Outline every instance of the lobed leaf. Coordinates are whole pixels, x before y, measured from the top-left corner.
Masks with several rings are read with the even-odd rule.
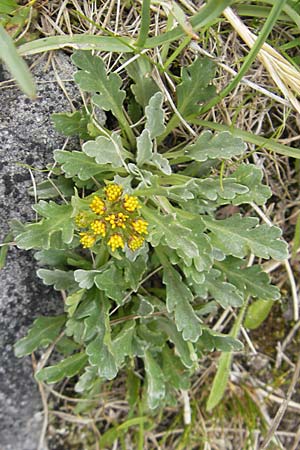
[[[157,92],[150,98],[148,106],[147,105],[145,109],[146,121],[145,128],[149,131],[151,139],[153,139],[161,135],[165,131],[164,118],[164,112],[162,108],[163,100],[163,96],[161,92]]]
[[[240,291],[244,291],[248,295],[265,300],[278,300],[280,297],[280,292],[278,288],[270,284],[270,280],[268,274],[264,272],[258,264],[251,267],[247,267],[241,268],[245,261],[231,257],[227,257],[226,260],[215,263],[218,268],[220,268],[230,283],[234,284]]]
[[[35,376],[38,381],[45,381],[49,383],[55,383],[67,377],[72,377],[83,370],[87,362],[87,355],[83,352],[69,356],[68,358],[64,359],[57,364],[53,366],[46,367],[41,369],[36,372]]]
[[[164,265],[164,269],[163,282],[166,286],[166,299],[167,309],[169,313],[174,312],[175,321],[178,331],[182,331],[183,340],[188,340],[194,342],[196,342],[202,332],[200,321],[190,303],[193,301],[193,295],[189,288],[184,284],[180,275],[171,265]]]
[[[41,249],[49,249],[51,245],[51,238],[54,233],[59,232],[64,243],[70,244],[73,238],[74,228],[74,223],[71,217],[72,211],[71,205],[59,205],[51,201],[48,203],[42,200],[34,208],[38,213],[46,218],[36,223],[24,225],[24,231],[17,235],[15,239],[18,247],[27,250],[34,248]]]
[[[74,78],[76,82],[82,90],[93,93],[96,93],[92,98],[93,103],[97,105],[101,109],[108,111],[111,111],[117,118],[122,110],[123,102],[125,98],[125,91],[120,89],[122,82],[121,78],[117,73],[112,73],[108,76],[107,76],[105,64],[100,57],[93,56],[91,52],[85,51],[77,51],[72,56],[72,60],[81,70],[75,73]]]
[[[233,136],[230,132],[226,131],[214,134],[210,131],[207,130],[202,132],[193,144],[191,144],[184,148],[184,154],[192,160],[203,162],[209,159],[229,159],[235,156],[239,156],[243,154],[247,148],[247,147],[243,140]]]
[[[57,269],[52,270],[46,269],[39,269],[37,272],[38,277],[42,279],[45,285],[53,285],[55,290],[60,290],[71,289],[77,286],[77,284],[74,279],[74,271],[65,271]]]
[[[40,317],[35,320],[26,337],[21,339],[15,343],[14,347],[15,357],[21,357],[29,354],[36,350],[36,349],[45,347],[52,343],[59,335],[61,329],[64,324],[66,319],[65,315],[62,315],[53,317],[52,316],[46,317]]]
[[[277,260],[285,259],[288,255],[287,249],[287,245],[284,241],[280,240],[281,234],[281,230],[277,227],[264,224],[258,226],[258,219],[251,217],[242,217],[238,214],[223,220],[217,220],[207,216],[202,217],[207,227],[211,232],[210,236],[212,244],[226,254],[242,258],[250,252],[259,257],[267,259],[271,257]]]
[[[211,59],[204,57],[206,58],[197,58],[190,66],[182,68],[181,75],[181,83],[176,87],[177,101],[177,107],[179,111],[184,118],[199,114],[200,106],[215,95],[215,89],[211,82],[215,75],[216,67],[214,63]]]
[[[101,165],[110,164],[115,168],[123,167],[125,160],[132,156],[132,155],[123,148],[121,138],[117,133],[113,133],[109,138],[102,136],[97,137],[96,140],[84,143],[82,148],[84,153],[89,156],[95,158],[97,164]]]
[[[147,402],[150,409],[155,409],[160,406],[161,402],[165,395],[165,383],[163,373],[160,367],[150,352],[151,351],[146,351],[144,357],[145,365],[145,369],[147,377]]]

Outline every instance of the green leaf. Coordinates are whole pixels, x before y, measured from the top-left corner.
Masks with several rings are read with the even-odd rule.
[[[182,334],[178,332],[178,331],[174,323],[170,319],[163,317],[157,317],[156,320],[159,329],[160,329],[166,333],[170,341],[175,345],[176,351],[182,362],[184,366],[188,368],[192,368],[194,364],[193,359],[192,361],[190,349],[188,343],[182,338]]]
[[[157,362],[149,351],[145,351],[144,359],[145,363],[145,369],[147,377],[147,402],[150,409],[154,409],[160,406],[163,399],[165,395],[165,383],[163,373]]]
[[[27,250],[34,248],[40,248],[49,249],[51,244],[51,238],[54,233],[60,232],[64,243],[70,244],[73,238],[74,228],[74,223],[71,217],[72,211],[71,205],[59,205],[51,201],[48,203],[42,200],[33,208],[40,214],[46,218],[39,222],[25,225],[23,232],[17,235],[15,239],[18,247]]]
[[[146,121],[145,128],[149,131],[151,139],[153,139],[161,135],[165,131],[164,118],[164,112],[162,107],[163,101],[163,96],[161,92],[157,92],[150,98],[148,106],[145,109]]]
[[[42,279],[45,285],[53,285],[55,290],[60,290],[71,289],[77,286],[77,284],[74,279],[74,271],[65,271],[57,269],[52,270],[44,269],[39,269],[37,272],[38,277]]]
[[[143,276],[147,268],[147,255],[141,255],[136,258],[137,259],[133,262],[127,259],[123,259],[122,263],[120,265],[124,270],[124,281],[132,290],[137,291]]]
[[[92,96],[93,103],[106,111],[112,111],[116,118],[123,117],[122,107],[125,96],[125,91],[120,89],[122,82],[121,77],[115,73],[111,73],[107,77],[105,64],[100,57],[94,56],[90,52],[82,51],[77,51],[72,56],[72,60],[81,70],[75,73],[74,78],[76,82],[82,90],[93,93],[98,93]]]
[[[117,366],[120,367],[124,360],[127,355],[132,357],[132,341],[135,330],[135,321],[131,320],[126,322],[122,329],[118,334],[112,341],[112,347],[115,360]]]
[[[60,196],[60,193],[66,196],[71,196],[74,192],[74,184],[72,180],[68,179],[64,176],[60,176],[50,181],[46,180],[40,183],[38,183],[36,187],[32,187],[28,189],[29,194],[33,196],[37,195],[38,199],[45,199],[56,198]]]
[[[151,77],[152,67],[148,59],[141,57],[126,66],[126,70],[129,76],[134,80],[135,84],[131,84],[131,89],[134,95],[136,100],[142,107],[146,107],[148,104],[150,99],[159,89],[157,85]]]
[[[112,133],[111,137],[109,138],[102,136],[97,137],[96,140],[84,143],[82,148],[85,153],[89,156],[95,158],[96,162],[100,165],[111,164],[115,168],[121,167],[126,164],[123,163],[127,158],[133,156],[123,148],[121,138],[117,133]]]
[[[108,346],[103,343],[103,339],[100,337],[96,337],[87,347],[86,351],[89,356],[89,360],[90,364],[98,368],[98,375],[108,380],[115,378],[117,374],[117,369],[116,364],[113,353],[108,347]]]
[[[2,245],[0,249],[0,270],[2,270],[4,268],[6,260],[6,258],[9,247],[8,243],[12,242],[13,240],[13,233],[11,232],[7,234],[3,240]],[[6,244],[8,245],[5,245]]]
[[[273,300],[266,300],[258,299],[251,304],[248,308],[245,319],[244,324],[245,327],[252,330],[258,328],[262,323],[268,316],[274,303]]]
[[[200,109],[200,106],[215,95],[215,88],[210,84],[215,75],[216,67],[214,62],[208,58],[197,58],[190,66],[182,68],[181,75],[181,83],[176,87],[177,101],[177,108],[183,117],[187,118],[193,115],[197,115]]]
[[[85,368],[85,372],[81,375],[78,381],[75,386],[75,392],[80,393],[91,390],[94,385],[95,380],[98,378],[97,369],[96,367],[86,366]]]
[[[259,257],[267,259],[271,257],[275,259],[280,260],[287,258],[288,254],[287,249],[287,244],[283,241],[279,239],[281,236],[281,230],[277,227],[264,224],[258,226],[258,219],[253,217],[242,217],[238,214],[223,220],[216,220],[208,216],[202,217],[207,227],[211,232],[210,236],[212,244],[226,254],[242,258],[250,252]]]
[[[195,184],[198,186],[196,191],[198,197],[208,199],[212,201],[218,200],[218,198],[227,200],[231,200],[235,199],[235,197],[243,194],[249,192],[248,188],[242,184],[237,184],[234,178],[227,178],[223,180],[221,185],[220,179],[213,178],[202,178],[204,179],[195,180]]]
[[[168,215],[164,216],[145,207],[143,207],[143,216],[149,221],[149,237],[148,239],[155,248],[160,242],[179,252],[180,256],[190,258],[199,256],[199,252],[198,247],[193,238],[193,234],[190,229],[182,225],[179,221],[176,215]],[[199,226],[201,222],[199,219]]]
[[[55,383],[67,377],[72,377],[83,370],[87,362],[87,354],[83,353],[77,353],[61,361],[56,365],[44,368],[37,371],[35,376],[38,381],[45,381],[49,383]]]
[[[222,281],[220,278],[221,273],[215,269],[211,269],[205,276],[204,283],[200,284],[193,283],[194,290],[198,296],[205,298],[207,297],[207,292],[209,292],[214,299],[224,308],[227,308],[228,306],[239,307],[243,304],[244,299],[242,293],[237,290],[237,287],[229,283]]]
[[[207,411],[211,411],[222,399],[224,395],[226,389],[227,383],[230,373],[231,364],[233,356],[233,352],[225,352],[227,353],[222,353],[219,359],[218,364],[218,369],[215,377],[213,381],[212,387],[210,393],[206,406]]]
[[[210,329],[203,329],[203,332],[198,341],[197,344],[202,351],[211,352],[215,350],[223,352],[241,351],[243,349],[243,345],[240,341],[236,339],[231,336],[224,335],[216,332]]]
[[[28,96],[32,98],[36,98],[36,89],[34,81],[32,76],[25,61],[19,55],[10,36],[0,24],[0,58],[4,61],[12,75],[16,80],[18,84],[24,93]]]
[[[73,316],[78,306],[82,299],[84,292],[85,294],[85,289],[81,289],[67,296],[65,301],[66,309],[68,313],[68,316],[71,317]]]
[[[100,290],[104,291],[107,296],[108,297],[114,300],[119,304],[122,304],[122,301],[126,294],[126,287],[121,271],[117,269],[116,265],[112,265],[106,270],[100,274],[95,277],[95,284]]]
[[[19,6],[15,0],[2,0],[1,4],[0,5],[0,14],[12,14],[18,7]]]
[[[150,136],[149,130],[145,129],[144,129],[142,133],[138,138],[137,136],[137,154],[136,158],[137,164],[140,168],[144,163],[150,161],[152,157],[152,151],[153,145]]]
[[[50,116],[54,124],[54,128],[60,133],[66,136],[78,136],[82,139],[88,139],[90,136],[87,130],[87,126],[91,120],[90,116],[83,108],[81,111],[77,111],[70,113],[55,113]]]
[[[246,203],[254,202],[259,205],[263,205],[270,197],[272,193],[269,187],[262,184],[263,173],[261,169],[252,164],[241,164],[238,168],[232,175],[238,183],[242,184],[248,187],[248,192],[246,193],[237,195],[235,199],[233,200],[233,204],[238,205]]]
[[[57,163],[61,164],[61,168],[65,173],[67,177],[71,177],[78,176],[80,180],[86,181],[98,174],[105,172],[111,171],[111,166],[107,165],[100,165],[95,162],[94,158],[88,156],[84,153],[80,151],[76,151],[54,150],[54,158]]]
[[[49,317],[40,317],[35,320],[26,337],[21,339],[15,343],[14,347],[15,357],[21,357],[30,354],[38,348],[42,348],[47,346],[53,342],[59,335],[61,329],[66,319],[65,315],[59,315],[61,316]]]
[[[74,276],[75,280],[79,285],[80,288],[89,289],[94,285],[94,281],[97,274],[101,273],[101,270],[85,270],[79,269],[74,272]]]
[[[195,142],[196,143],[191,144],[184,148],[184,154],[193,160],[201,162],[207,161],[209,159],[229,159],[235,156],[243,155],[247,147],[245,143],[240,138],[234,137],[230,132],[226,131],[214,134],[210,131],[206,130],[201,133]]]
[[[163,358],[162,368],[165,380],[167,385],[171,385],[176,389],[188,389],[189,385],[189,381],[183,365],[181,364],[180,360],[168,346],[164,346],[162,353],[162,360]]]
[[[166,286],[166,299],[167,309],[169,313],[174,312],[175,317],[175,321],[178,331],[182,331],[183,340],[188,340],[194,342],[196,342],[202,332],[200,321],[190,303],[193,301],[193,295],[189,288],[184,284],[180,275],[171,265],[164,265],[164,269],[163,282]]]
[[[171,167],[168,160],[158,153],[154,153],[152,156],[151,161],[160,171],[167,175],[170,175],[172,172]]]
[[[227,257],[224,261],[216,262],[215,264],[226,276],[230,283],[234,284],[240,290],[251,296],[265,300],[276,300],[280,298],[280,290],[275,286],[271,286],[269,277],[267,273],[263,272],[262,268],[258,265],[242,268],[244,261],[233,257]]]

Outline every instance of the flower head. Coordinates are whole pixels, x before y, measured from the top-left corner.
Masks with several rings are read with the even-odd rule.
[[[135,251],[143,245],[144,239],[143,235],[148,235],[147,228],[148,224],[141,216],[138,210],[141,208],[138,198],[132,195],[123,194],[123,187],[116,184],[109,184],[104,189],[104,195],[93,195],[92,199],[89,205],[89,211],[82,211],[76,216],[75,221],[78,228],[85,228],[86,231],[79,233],[80,237],[80,242],[84,248],[90,248],[96,245],[101,238],[110,247],[113,252],[119,249],[124,249],[126,244],[130,250]]]
[[[106,233],[106,225],[104,221],[102,220],[93,220],[95,221],[91,222],[90,226],[95,235],[99,235],[103,237],[105,237]]]
[[[143,244],[144,242],[144,238],[140,236],[138,236],[134,235],[130,237],[128,243],[128,247],[131,249],[129,250],[135,251],[140,248]]]
[[[80,239],[80,243],[82,244],[83,248],[91,248],[94,244],[96,240],[96,238],[94,235],[87,233],[83,232],[81,233],[80,234],[81,238]]]
[[[92,201],[89,206],[92,211],[97,214],[102,215],[104,214],[106,209],[104,201],[99,197],[98,196],[94,196]]]
[[[110,202],[114,202],[120,199],[120,198],[122,194],[123,190],[121,186],[114,184],[109,184],[104,190],[105,193],[107,198]]]
[[[126,210],[130,212],[134,212],[136,209],[140,208],[140,205],[138,200],[137,197],[133,196],[130,196],[126,194],[125,193],[123,205]]]
[[[107,244],[111,247],[112,251],[115,251],[119,247],[123,249],[125,245],[125,244],[121,235],[117,234],[112,234],[114,235],[111,235],[110,239],[109,239]]]
[[[142,219],[135,219],[131,224],[134,230],[139,234],[148,234],[147,228],[149,223]]]

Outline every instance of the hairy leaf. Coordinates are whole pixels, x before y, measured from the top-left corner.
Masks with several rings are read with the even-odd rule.
[[[111,167],[108,165],[100,165],[95,162],[94,158],[88,156],[82,152],[74,151],[73,152],[62,150],[54,150],[54,158],[57,163],[61,164],[62,169],[66,175],[66,177],[71,177],[78,176],[80,180],[85,181],[100,173],[110,171]]]
[[[174,312],[177,329],[182,332],[183,339],[195,342],[202,333],[200,320],[195,313],[190,303],[193,301],[193,295],[189,288],[184,284],[180,275],[171,265],[164,265],[164,269],[163,282],[166,286],[167,304],[167,309],[169,313]]]
[[[156,92],[151,98],[148,105],[145,109],[146,119],[145,129],[149,131],[151,139],[153,139],[161,135],[165,131],[164,118],[164,112],[162,108],[163,100],[163,96],[161,92]]]
[[[221,269],[226,276],[229,282],[234,284],[240,290],[251,296],[265,300],[276,300],[280,298],[280,292],[278,288],[270,284],[270,280],[268,274],[264,272],[258,264],[251,267],[241,268],[245,261],[232,257],[228,257],[223,261],[217,262],[216,266]]]
[[[185,118],[189,118],[190,116],[197,115],[200,109],[200,105],[207,101],[215,95],[215,88],[211,84],[213,78],[215,74],[215,70],[216,66],[212,60],[208,58],[197,58],[190,66],[182,69],[181,76],[182,82],[176,87],[177,99],[177,107],[179,111]]]
[[[209,329],[203,329],[203,332],[198,341],[197,344],[201,350],[206,351],[213,352],[211,351],[217,350],[223,352],[239,351],[243,349],[243,344],[238,340],[230,336],[225,335],[221,334]]]
[[[113,379],[117,373],[117,367],[114,355],[113,356],[109,323],[109,318],[108,314],[109,306],[108,302],[103,299],[97,301],[95,311],[86,321],[86,327],[95,329],[96,336],[88,345],[86,348],[86,352],[89,357],[89,361],[92,366],[96,366],[98,369],[98,375],[106,379]]]
[[[80,111],[76,111],[71,113],[55,113],[50,116],[54,124],[55,129],[60,133],[66,136],[78,136],[82,139],[88,139],[90,136],[87,130],[88,123],[91,121],[90,117],[88,113],[87,114],[84,108]]]
[[[242,139],[234,137],[231,133],[226,131],[214,134],[210,131],[206,130],[200,134],[195,143],[188,145],[184,150],[184,154],[192,160],[203,162],[209,159],[229,159],[235,156],[243,155],[247,147]]]
[[[145,369],[147,377],[147,402],[150,409],[154,409],[160,406],[161,402],[165,395],[165,383],[163,373],[157,362],[149,351],[146,351],[144,357],[145,365]]]
[[[19,340],[14,346],[14,350],[16,357],[21,357],[30,354],[38,348],[42,348],[47,346],[53,342],[59,335],[61,329],[66,319],[65,315],[62,315],[53,317],[52,316],[46,317],[40,317],[35,320],[32,326],[29,331],[27,336]]]
[[[135,321],[131,320],[126,322],[122,329],[118,334],[112,341],[112,348],[115,359],[116,364],[119,368],[124,361],[124,360],[127,355],[132,355],[132,341],[135,329]]]
[[[89,141],[83,144],[83,151],[89,156],[95,158],[96,162],[100,165],[111,164],[114,168],[118,168],[123,166],[126,159],[132,155],[123,149],[121,138],[117,133],[112,133],[111,137],[109,138],[102,136],[97,137],[95,141]]]
[[[287,246],[285,242],[279,239],[281,236],[281,230],[274,226],[264,225],[258,225],[258,219],[251,217],[242,217],[239,215],[235,215],[227,219],[221,220],[216,220],[208,216],[202,217],[207,227],[211,232],[211,240],[213,245],[218,248],[226,254],[241,258],[245,256],[250,252],[259,257],[267,259],[271,257],[278,260],[286,259],[287,255]]]
[[[104,291],[107,296],[121,304],[123,299],[126,294],[126,289],[127,287],[122,275],[122,271],[118,270],[115,265],[111,265],[110,267],[100,274],[95,277],[95,284],[100,290]]]
[[[237,182],[242,184],[248,187],[248,192],[237,195],[235,199],[233,200],[233,204],[238,205],[245,203],[255,202],[256,204],[261,205],[265,204],[266,200],[272,195],[271,191],[269,187],[262,184],[263,173],[261,169],[252,164],[241,164],[238,168],[232,175],[236,180]]]
[[[42,279],[45,285],[53,285],[55,290],[60,290],[71,289],[77,286],[77,284],[74,279],[74,271],[65,271],[57,269],[52,270],[44,269],[39,269],[37,272],[38,277]]]
[[[144,57],[140,57],[140,58],[132,62],[126,66],[126,70],[128,74],[133,80],[136,83],[131,85],[131,89],[134,95],[137,102],[143,107],[147,106],[150,99],[159,89],[157,85],[151,77],[152,66],[148,60]]]
[[[160,242],[180,252],[180,256],[191,258],[199,256],[199,252],[198,247],[193,238],[193,234],[190,229],[181,224],[175,215],[168,215],[164,216],[158,213],[153,213],[147,208],[143,208],[143,214],[149,222],[150,228],[149,238],[148,239],[155,248]]]
[[[220,278],[221,273],[215,269],[211,269],[208,273],[205,274],[205,278],[202,284],[193,283],[193,287],[197,295],[206,299],[208,291],[214,299],[224,308],[226,308],[229,306],[238,307],[242,305],[244,300],[243,293],[239,292],[236,286],[229,283],[223,281]]]
[[[117,118],[122,112],[122,107],[125,96],[125,91],[120,89],[122,82],[122,80],[118,74],[112,73],[108,76],[107,76],[105,64],[100,57],[93,56],[91,52],[83,51],[77,51],[72,56],[72,60],[81,70],[75,73],[74,78],[76,82],[82,90],[96,94],[92,98],[93,103],[97,105],[98,107],[107,111],[111,111]]]
[[[26,250],[34,248],[41,249],[49,249],[52,235],[57,232],[60,232],[64,243],[70,244],[73,238],[74,226],[73,220],[71,217],[72,209],[71,205],[59,205],[51,201],[48,203],[42,200],[34,208],[39,214],[46,217],[39,222],[25,225],[24,229],[25,231],[16,236],[16,243],[18,247]]]
[[[145,163],[151,160],[152,156],[152,148],[153,146],[150,135],[149,130],[145,129],[144,129],[142,133],[137,139],[137,154],[136,158],[137,164],[140,167]]]
[[[87,355],[83,352],[81,353],[77,353],[68,357],[68,358],[62,360],[58,364],[41,369],[37,372],[35,376],[38,381],[46,381],[49,383],[54,383],[59,381],[67,377],[72,377],[81,371],[85,366],[87,362]]]

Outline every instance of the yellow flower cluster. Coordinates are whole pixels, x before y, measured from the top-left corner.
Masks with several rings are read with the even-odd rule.
[[[96,240],[96,237],[93,235],[86,233],[82,233],[84,232],[80,233],[81,238],[80,239],[81,245],[82,243],[83,248],[89,248],[93,246]]]
[[[109,184],[104,190],[105,194],[107,198],[110,202],[114,202],[120,199],[121,196],[123,192],[123,190],[121,186],[113,184]]]
[[[126,194],[123,195],[123,190],[122,186],[115,184],[110,184],[104,188],[104,195],[94,195],[89,205],[89,211],[83,211],[78,214],[75,219],[76,227],[86,230],[80,233],[80,242],[84,248],[91,248],[96,244],[99,237],[105,238],[106,244],[110,247],[113,252],[119,248],[123,250],[126,244],[131,251],[135,251],[143,245],[145,239],[144,236],[148,234],[148,224],[140,215],[138,211],[141,206],[137,197]]]

